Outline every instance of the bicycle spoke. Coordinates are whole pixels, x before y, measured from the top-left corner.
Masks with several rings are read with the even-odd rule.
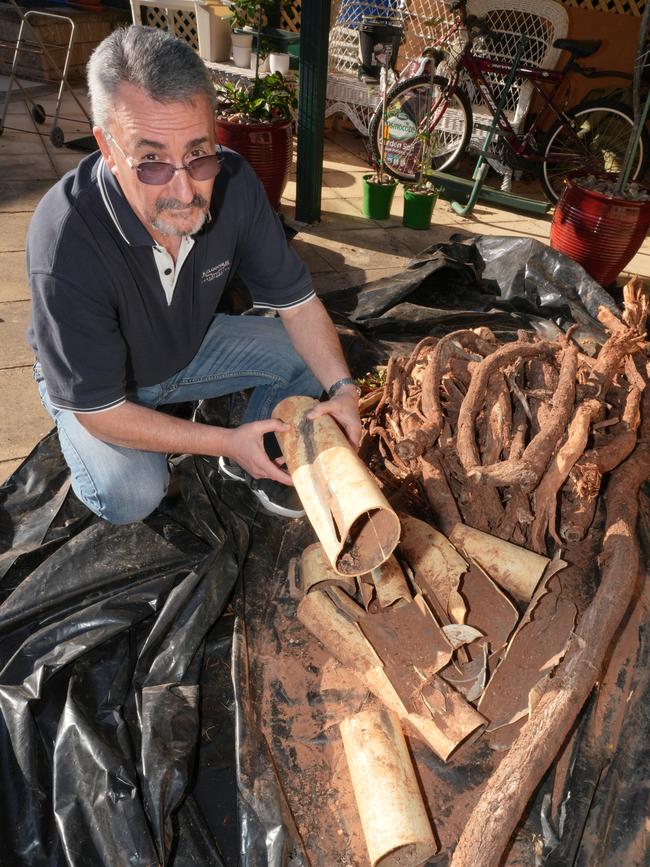
[[[562,190],[565,179],[589,175],[618,174],[622,167],[627,146],[633,123],[629,116],[614,105],[603,104],[587,106],[574,112],[571,120],[573,132],[565,125],[559,125],[551,134],[546,148],[542,179],[548,194],[557,200]],[[632,177],[639,175],[643,159],[643,150],[640,146]]]

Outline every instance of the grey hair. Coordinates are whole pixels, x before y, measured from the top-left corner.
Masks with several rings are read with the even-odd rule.
[[[94,124],[105,129],[113,112],[116,92],[122,83],[130,83],[140,88],[151,98],[162,103],[187,101],[198,93],[203,93],[209,98],[212,108],[216,108],[216,92],[208,71],[198,55],[189,44],[160,29],[134,25],[118,28],[102,41],[93,52],[87,65],[87,80]]]

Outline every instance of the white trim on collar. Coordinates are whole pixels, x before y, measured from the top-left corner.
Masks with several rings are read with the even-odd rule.
[[[132,245],[122,228],[110,199],[103,175],[103,171],[107,168],[103,157],[101,157],[99,169],[97,173],[98,185],[102,199],[109,215],[113,221],[118,231],[126,243],[130,246]]]

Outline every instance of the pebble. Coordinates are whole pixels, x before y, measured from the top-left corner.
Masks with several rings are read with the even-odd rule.
[[[601,193],[608,196],[618,196],[617,189],[618,181],[613,179],[596,177],[592,174],[587,177],[580,180],[579,184],[582,188]],[[650,201],[650,191],[636,182],[630,182],[625,187],[623,193],[622,198],[635,201]]]

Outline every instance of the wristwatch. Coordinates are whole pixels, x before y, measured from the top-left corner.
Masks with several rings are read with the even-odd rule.
[[[336,393],[343,387],[349,385],[353,386],[360,397],[361,393],[361,390],[355,381],[349,377],[344,377],[333,383],[327,391],[328,398],[333,398]]]

